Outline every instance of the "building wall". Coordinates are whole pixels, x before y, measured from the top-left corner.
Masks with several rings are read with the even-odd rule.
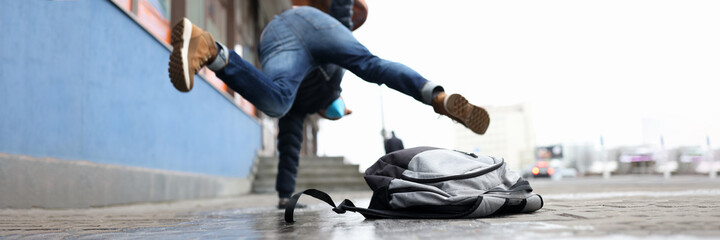
[[[244,179],[251,177],[251,169],[261,142],[261,131],[259,123],[200,77],[196,75],[194,89],[186,94],[175,90],[169,80],[167,70],[170,51],[111,1],[58,1],[30,0],[3,2],[0,12],[0,22],[5,33],[0,39],[0,152],[14,156],[18,155],[37,158],[48,157],[65,161],[88,161],[94,164],[127,166],[145,169]],[[5,162],[0,159],[0,169]]]
[[[527,165],[534,163],[534,151],[535,145],[534,130],[532,126],[528,106],[522,105],[517,105],[490,107],[486,107],[491,119],[490,127],[484,135],[478,135],[459,124],[455,124],[454,129],[455,137],[454,141],[455,145],[454,149],[478,154],[503,157],[507,163],[509,168],[516,170],[520,170]]]

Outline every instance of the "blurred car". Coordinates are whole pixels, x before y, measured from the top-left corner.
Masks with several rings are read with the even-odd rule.
[[[529,166],[523,173],[523,177],[525,178],[540,177],[550,177],[554,174],[556,173],[556,169],[553,167],[551,167],[548,161],[538,161],[533,165]]]

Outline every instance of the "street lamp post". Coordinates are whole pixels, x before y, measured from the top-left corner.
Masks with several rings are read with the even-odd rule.
[[[711,147],[710,137],[706,135],[706,144],[707,146],[706,159],[709,163],[710,168],[709,172],[709,176],[712,180],[713,179],[717,177],[717,168],[714,156],[714,152],[712,146]]]
[[[600,136],[601,153],[601,157],[603,160],[603,178],[605,179],[609,179],[611,176],[609,169],[609,164],[610,166],[607,156],[607,154],[604,147],[604,140],[602,136]]]
[[[665,148],[664,142],[664,138],[662,135],[660,138],[661,149],[660,150],[660,158],[663,160],[659,162],[661,163],[663,168],[663,174],[665,179],[669,179],[671,176],[668,154]]]

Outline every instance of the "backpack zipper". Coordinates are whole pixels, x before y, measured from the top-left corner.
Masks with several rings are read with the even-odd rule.
[[[410,177],[403,175],[402,174],[401,179],[410,181],[418,183],[432,183],[453,180],[472,178],[480,176],[496,170],[501,167],[505,160],[502,161],[486,168],[479,171],[465,174],[463,174],[434,178],[422,179]]]

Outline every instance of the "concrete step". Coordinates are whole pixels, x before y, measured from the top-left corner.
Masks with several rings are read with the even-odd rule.
[[[335,177],[352,176],[359,174],[359,167],[356,165],[338,165],[340,166],[326,167],[299,167],[298,172],[298,177],[302,178]],[[276,166],[273,168],[259,169],[255,176],[255,179],[264,179],[266,178],[275,179],[278,171]]]
[[[333,157],[325,159],[321,158],[301,158],[299,161],[299,167],[307,166],[313,168],[318,168],[347,165],[342,158]],[[267,169],[277,168],[278,162],[279,161],[277,157],[272,158],[261,158],[258,162],[258,170]]]
[[[338,162],[342,163],[345,159],[342,157],[322,157],[316,156],[314,157],[300,157],[300,161],[303,162],[303,161],[310,162]],[[279,157],[275,156],[273,157],[259,157],[259,162],[277,162]]]
[[[369,190],[369,188],[360,174],[355,176],[337,177],[315,178],[307,179],[309,178],[298,178],[296,185],[296,191],[301,191],[305,189],[312,188],[318,189],[324,191],[346,191],[365,190]],[[275,179],[256,179],[253,183],[253,192],[264,193],[275,192]]]
[[[370,190],[365,182],[362,173],[359,172],[359,166],[355,164],[346,164],[343,157],[301,157],[299,163],[296,190],[300,191],[309,188],[315,188],[326,191],[340,191],[363,190]],[[258,162],[257,169],[253,183],[253,192],[275,192],[275,182],[277,174],[278,157],[261,157]]]

